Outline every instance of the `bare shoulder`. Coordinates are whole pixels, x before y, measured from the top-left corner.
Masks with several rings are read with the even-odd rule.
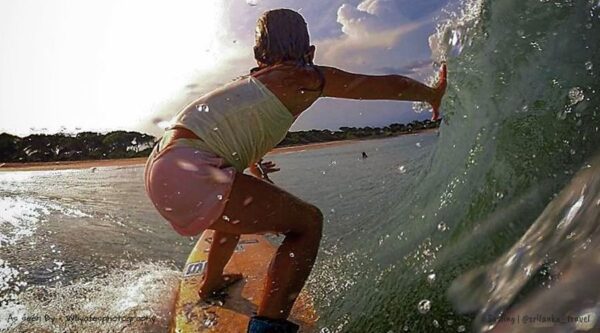
[[[269,67],[255,73],[252,75],[267,86],[278,86],[290,88],[295,90],[308,89],[317,89],[321,84],[321,77],[318,71],[312,66],[302,66],[281,64]]]
[[[321,95],[323,84],[322,76],[319,71],[315,66],[307,66],[282,64],[268,67],[253,74],[253,76],[266,86],[271,92],[275,94],[278,98],[288,109],[295,118],[316,101]]]

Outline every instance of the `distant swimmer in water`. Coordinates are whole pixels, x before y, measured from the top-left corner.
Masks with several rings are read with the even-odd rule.
[[[271,162],[263,162],[261,158],[283,139],[298,116],[321,97],[367,100],[423,101],[432,105],[434,120],[438,118],[440,105],[446,89],[447,65],[441,65],[438,82],[432,87],[401,75],[374,76],[347,72],[336,68],[314,64],[315,46],[310,44],[307,24],[299,13],[286,9],[266,11],[258,20],[254,50],[257,66],[247,75],[196,100],[178,113],[147,161],[145,172],[145,185],[147,194],[159,212],[180,235],[197,236],[207,229],[215,230],[200,294],[205,300],[242,278],[241,274],[223,274],[223,269],[231,257],[242,234],[280,233],[286,236],[270,264],[260,305],[249,324],[248,332],[297,332],[298,325],[286,320],[313,267],[322,235],[323,215],[317,207],[266,181],[269,174],[280,170]],[[247,167],[253,176],[242,173]]]
[[[364,152],[362,152],[362,159],[364,159],[368,158],[367,154]]]

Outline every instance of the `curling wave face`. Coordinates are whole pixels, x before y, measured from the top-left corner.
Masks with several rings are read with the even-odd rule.
[[[518,295],[529,295],[529,291],[557,277],[543,268],[556,261],[565,263],[555,267],[565,268],[581,244],[594,249],[594,227],[598,214],[594,171],[583,172],[572,180],[577,171],[589,164],[592,171],[598,166],[591,162],[600,142],[598,115],[600,111],[600,84],[596,76],[600,68],[600,5],[597,1],[547,0],[517,0],[495,1],[464,1],[462,10],[450,14],[430,39],[434,61],[448,60],[450,86],[442,107],[445,119],[435,149],[423,164],[422,172],[409,187],[410,194],[380,215],[367,232],[381,241],[362,245],[359,254],[324,265],[330,268],[344,265],[349,271],[347,278],[354,282],[336,297],[328,299],[322,318],[331,322],[327,329],[340,332],[395,331],[400,329],[422,332],[438,330],[465,331],[471,326],[480,331],[489,330],[497,318]],[[556,228],[558,222],[570,218],[578,230]],[[450,294],[456,308],[451,305],[446,292],[455,278],[475,269],[456,282]],[[361,278],[351,280],[353,273]],[[490,268],[484,266],[496,260]]]

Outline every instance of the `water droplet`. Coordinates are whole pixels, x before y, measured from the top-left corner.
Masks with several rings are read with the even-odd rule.
[[[400,172],[402,174],[406,173],[406,169],[404,165],[400,166],[399,165],[398,169]]]
[[[208,170],[208,171],[212,177],[215,182],[220,183],[229,183],[232,179],[221,169],[216,168],[212,168]]]
[[[542,49],[538,42],[532,41],[534,42],[530,42],[530,45],[535,49],[539,51],[542,51]]]
[[[421,314],[425,314],[429,312],[431,308],[431,302],[425,298],[418,303],[418,310]]]
[[[219,130],[218,127],[213,128],[214,131],[218,131]]]
[[[573,106],[584,100],[585,96],[581,88],[577,87],[573,87],[573,88],[569,90],[568,95],[570,102],[570,106]]]
[[[290,252],[289,255],[292,259],[293,258],[295,257],[295,254],[292,252]]]
[[[443,232],[447,230],[448,229],[447,225],[443,222],[440,222],[437,227],[439,231],[442,231]]]
[[[434,283],[436,278],[436,274],[434,273],[432,273],[427,276],[427,281],[429,284],[433,284]]]
[[[165,207],[164,210],[168,212],[174,211],[173,210],[173,209],[169,207]]]
[[[439,328],[440,326],[439,322],[437,320],[433,320],[433,325],[434,327]]]
[[[219,195],[216,196],[218,200],[223,200],[223,196],[219,194]]]
[[[209,112],[210,110],[208,105],[204,104],[200,104],[196,106],[196,109],[201,112]]]
[[[247,206],[252,203],[253,199],[253,198],[254,197],[250,196],[246,198],[243,203],[243,206]]]
[[[585,66],[586,70],[591,71],[593,70],[593,65],[592,61],[587,61],[585,64]]]
[[[457,332],[465,332],[466,330],[465,326],[464,325],[460,325],[459,327],[458,325]]]
[[[226,221],[230,221],[230,218],[228,216],[224,215],[223,214],[222,219]]]
[[[246,3],[250,6],[257,6],[258,4],[258,0],[246,0]]]
[[[195,172],[199,170],[199,168],[195,165],[191,163],[188,161],[182,160],[178,160],[176,163],[178,166],[180,168],[187,171]]]
[[[227,242],[227,238],[225,237],[224,237],[219,240],[219,244],[223,244]]]
[[[231,220],[231,224],[237,224],[241,222],[241,221],[237,219],[232,221]]]
[[[419,142],[417,142],[416,145],[417,147],[421,147],[421,143]]]

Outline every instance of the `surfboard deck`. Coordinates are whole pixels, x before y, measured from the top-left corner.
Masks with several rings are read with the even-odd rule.
[[[276,250],[262,235],[243,235],[230,261],[225,268],[225,273],[240,273],[244,275],[244,279],[236,283],[227,289],[228,296],[222,304],[210,306],[200,300],[198,293],[202,283],[202,275],[204,271],[212,238],[212,231],[207,230],[202,235],[191,252],[184,267],[169,329],[170,333],[198,333],[202,332],[239,333],[246,332],[249,319],[257,311],[264,286],[263,282],[266,277],[268,265]],[[301,326],[300,332],[307,333],[316,332],[316,324],[317,316],[310,296],[303,290],[294,306],[290,319]]]

